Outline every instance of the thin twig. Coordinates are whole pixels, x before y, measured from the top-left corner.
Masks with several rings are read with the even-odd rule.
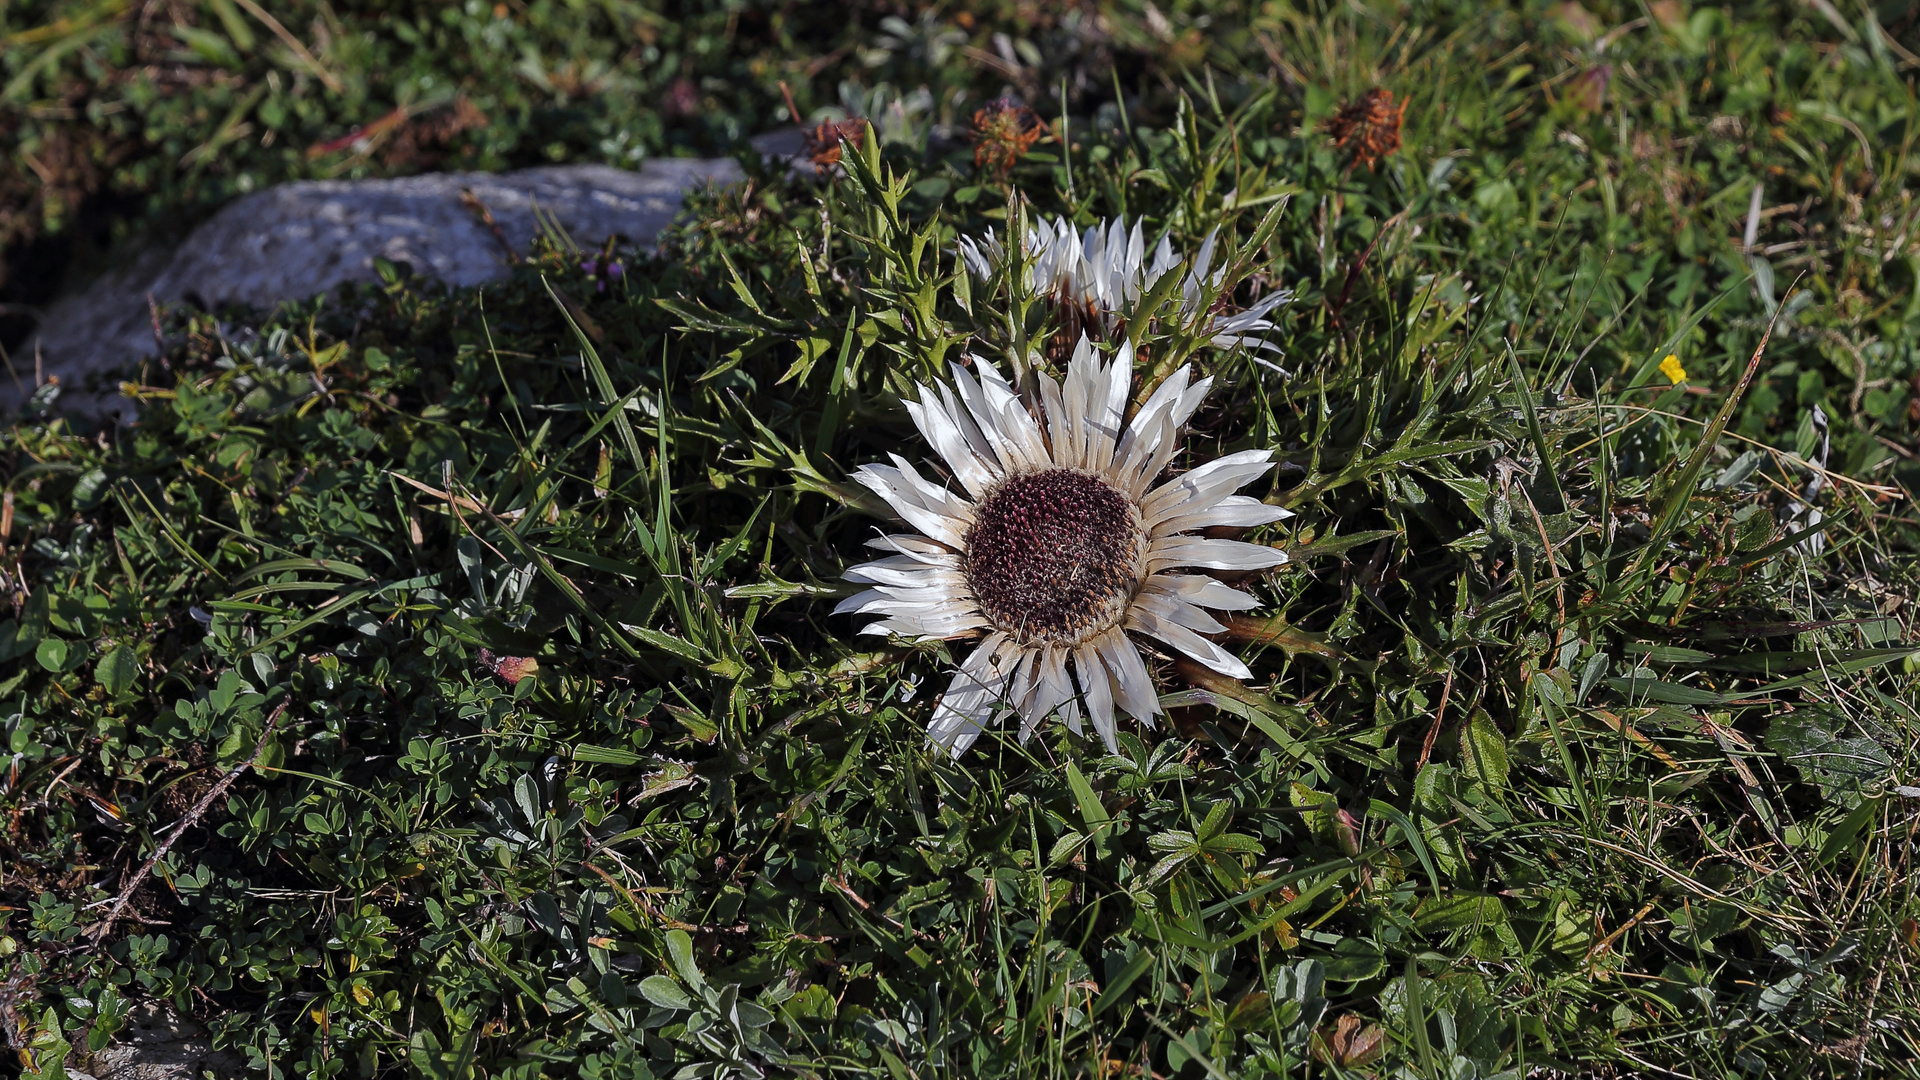
[[[1554,649],[1558,650],[1561,646],[1563,636],[1569,625],[1565,603],[1565,581],[1557,566],[1556,552],[1544,524],[1544,519],[1525,488],[1521,486],[1520,493],[1527,502],[1541,540],[1550,572],[1554,580],[1556,596],[1556,607],[1561,621],[1555,630]]]
[[[290,696],[284,698],[274,710],[252,754],[247,760],[227,772],[176,824],[169,835],[127,882],[104,920],[95,926],[90,936],[98,943],[109,932],[131,900],[133,895],[160,859],[164,857],[184,832],[201,818],[214,801],[222,795],[242,773],[258,760],[290,702]]]
[[[678,929],[689,932],[698,932],[704,930],[702,926],[688,923],[666,916],[644,900],[637,894],[605,871],[589,862],[582,861],[579,865],[600,877],[625,898],[638,911],[650,917],[667,929]]]
[[[1407,212],[1403,211],[1386,221],[1350,268],[1339,296],[1328,304],[1329,312],[1336,328],[1343,328],[1342,315],[1360,274],[1375,249],[1391,230],[1405,220]]]
[[[444,500],[457,510],[464,509],[471,512],[485,514],[497,520],[509,523],[515,522],[523,514],[523,510],[510,510],[494,514],[477,501],[434,488],[392,470],[385,470],[394,478],[434,498]]]
[[[935,940],[922,931],[905,925],[883,910],[877,909],[861,897],[845,882],[844,878],[828,877],[826,881],[831,884],[847,897],[864,913],[879,918],[898,930],[910,933],[917,939],[930,942]]]
[[[778,83],[792,119],[796,125],[804,127],[804,122],[798,110],[791,92],[786,82],[783,80]]]
[[[1442,692],[1439,699],[1432,724],[1424,740],[1418,763],[1415,768],[1415,774],[1427,763],[1440,731],[1446,707],[1449,699],[1453,677],[1453,671],[1450,664],[1444,678]]]
[[[1653,900],[1646,903],[1636,914],[1589,949],[1585,961],[1591,966],[1599,955],[1609,950],[1620,937],[1644,920],[1657,906],[1658,900]]]

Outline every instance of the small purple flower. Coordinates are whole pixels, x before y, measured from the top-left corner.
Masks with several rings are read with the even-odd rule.
[[[579,265],[582,271],[591,279],[596,281],[597,292],[606,292],[608,279],[616,279],[624,277],[624,265],[620,260],[599,256],[592,259],[583,261]]]

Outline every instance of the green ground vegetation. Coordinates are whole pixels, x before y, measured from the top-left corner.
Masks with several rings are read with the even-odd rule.
[[[1920,1055],[1920,910],[1913,864],[1920,819],[1920,663],[1913,648],[1920,306],[1912,80],[1920,28],[1899,10],[1824,3],[1693,8],[1652,6],[1209,6],[872,13],[818,42],[723,39],[697,64],[745,66],[743,117],[770,113],[766,72],[839,64],[876,127],[822,180],[744,155],[748,184],[698,195],[657,256],[625,251],[626,274],[550,235],[498,286],[454,293],[388,265],[380,282],[262,312],[169,312],[165,355],[120,372],[145,403],[131,426],[93,426],[33,404],[5,436],[4,570],[14,609],[0,625],[0,1012],[31,1076],[120,1038],[138,1002],[165,1001],[271,1076],[1146,1076],[1913,1075]],[[1140,218],[1187,253],[1220,228],[1237,305],[1284,286],[1277,371],[1241,351],[1197,351],[1218,385],[1176,469],[1227,450],[1273,447],[1284,464],[1260,494],[1298,514],[1254,538],[1287,546],[1293,562],[1250,583],[1272,620],[1236,647],[1256,672],[1246,687],[1158,670],[1172,727],[1123,735],[1119,754],[1050,726],[1028,744],[989,736],[957,762],[927,748],[922,729],[953,655],[865,637],[828,610],[876,523],[847,474],[890,452],[927,457],[898,402],[966,350],[996,356],[1053,328],[956,266],[954,242],[1033,214]],[[445,37],[314,56],[345,82],[355,61],[461,79],[448,40],[633,16],[622,4],[444,8]],[[308,116],[359,116],[235,4],[205,4],[179,63],[302,87]],[[946,104],[1014,86],[1055,128],[1009,169],[977,164]],[[1406,104],[1400,145],[1364,164],[1326,132],[1338,109],[1379,87]],[[85,42],[10,66],[8,99],[118,54]],[[4,31],[53,38],[129,16],[112,4],[68,4]],[[588,94],[577,107],[626,131],[621,105]],[[213,157],[263,161],[253,130]]]

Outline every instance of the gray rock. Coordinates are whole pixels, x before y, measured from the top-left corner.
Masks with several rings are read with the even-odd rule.
[[[247,1076],[246,1057],[232,1051],[213,1049],[202,1027],[149,1002],[137,1007],[129,1017],[129,1024],[106,1049],[91,1055],[76,1055],[67,1075],[93,1077],[99,1080],[197,1080],[206,1075],[222,1078],[237,1078]]]
[[[14,378],[0,379],[0,404],[10,409],[39,381],[52,376],[73,387],[91,372],[120,367],[157,351],[148,299],[166,303],[190,298],[205,305],[242,304],[264,307],[321,293],[347,281],[376,281],[375,257],[410,264],[414,271],[460,287],[500,279],[508,270],[507,249],[523,255],[541,227],[535,212],[554,220],[580,247],[593,249],[615,234],[636,245],[649,246],[679,211],[685,190],[703,184],[735,183],[743,175],[733,159],[665,159],[646,162],[638,172],[597,165],[543,167],[501,174],[467,173],[430,174],[391,180],[293,182],[248,195],[222,208],[174,250],[147,250],[95,282],[87,291],[58,300],[44,313],[38,334],[13,356]],[[69,394],[62,406],[73,411],[111,411],[117,402]],[[462,197],[468,191],[490,213],[502,233],[496,237]]]

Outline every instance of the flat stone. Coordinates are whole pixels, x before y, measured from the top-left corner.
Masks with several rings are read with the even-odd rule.
[[[375,258],[383,258],[458,288],[482,284],[506,276],[509,251],[524,255],[546,216],[583,248],[595,248],[615,235],[631,245],[649,247],[680,210],[685,191],[698,185],[736,183],[743,175],[733,159],[660,159],[631,172],[602,165],[553,166],[502,173],[442,173],[387,180],[292,182],[247,195],[222,208],[174,250],[146,250],[84,291],[58,300],[45,311],[38,333],[13,355],[14,377],[0,379],[0,405],[11,411],[39,380],[56,376],[65,387],[76,387],[92,372],[122,367],[157,352],[148,297],[163,304],[187,300],[209,308],[238,303],[261,308],[322,293],[348,281],[376,281]],[[64,411],[116,411],[126,400],[68,393],[60,403]],[[501,234],[485,226],[466,192],[491,214]]]
[[[115,1042],[94,1055],[76,1054],[68,1069],[69,1077],[91,1077],[100,1080],[198,1080],[205,1075],[240,1078],[248,1074],[246,1057],[233,1051],[213,1049],[202,1027],[155,1004],[145,1003],[133,1009],[128,1018],[128,1026],[116,1035]]]

